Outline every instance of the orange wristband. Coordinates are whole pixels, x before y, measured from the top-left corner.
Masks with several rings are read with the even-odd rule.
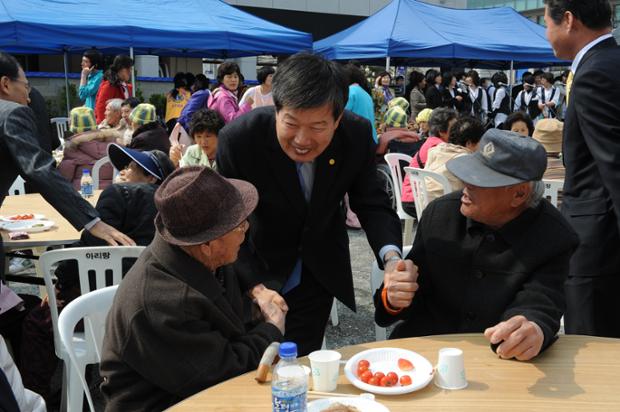
[[[381,299],[384,307],[388,314],[393,315],[400,313],[403,309],[395,309],[391,308],[388,302],[387,295],[387,289],[383,288],[381,294]]]

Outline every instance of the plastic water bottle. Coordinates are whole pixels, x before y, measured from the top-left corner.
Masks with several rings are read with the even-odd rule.
[[[93,180],[88,169],[83,169],[83,173],[81,179],[81,193],[84,198],[92,197],[93,195]]]
[[[273,412],[306,412],[307,378],[304,369],[297,363],[297,347],[295,343],[291,342],[283,342],[280,346],[279,352],[280,360],[274,369],[272,376],[272,407]]]

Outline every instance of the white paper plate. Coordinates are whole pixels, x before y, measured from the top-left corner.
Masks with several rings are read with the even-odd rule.
[[[332,398],[320,399],[308,403],[307,407],[307,412],[320,412],[327,408],[332,404],[339,403],[343,405],[355,407],[361,411],[359,412],[389,412],[389,409],[383,405],[373,400],[360,397],[336,397]]]
[[[34,215],[33,219],[23,220],[14,220],[13,218],[20,215],[18,213],[18,215],[4,216],[0,216],[0,220],[6,222],[20,222],[36,220],[40,220],[45,219],[45,215],[41,214],[32,214]],[[22,215],[26,214],[28,213],[23,213]]]
[[[427,386],[433,377],[433,366],[426,358],[415,352],[398,348],[377,348],[363,351],[355,355],[348,360],[344,369],[346,378],[356,387],[366,392],[384,395],[396,395],[408,393],[421,389]],[[398,374],[399,378],[404,375],[409,375],[412,381],[411,385],[403,386],[398,385],[390,387],[384,387],[371,385],[363,382],[357,376],[357,368],[358,362],[363,359],[370,361],[370,369],[373,373],[380,372],[386,374],[389,372],[394,372]],[[410,371],[401,371],[398,366],[398,359],[401,358],[407,359],[414,365],[414,369]]]
[[[42,232],[48,230],[54,226],[54,222],[49,220],[28,220],[24,221],[18,221],[4,222],[0,223],[0,229],[12,232],[18,232],[18,231],[30,233]]]

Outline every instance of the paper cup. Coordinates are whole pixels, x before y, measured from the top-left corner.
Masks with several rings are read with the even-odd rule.
[[[465,373],[463,350],[456,348],[444,348],[439,350],[439,355],[435,375],[435,385],[443,389],[454,390],[463,389],[468,386]]]
[[[329,350],[320,350],[312,352],[308,357],[311,365],[313,382],[313,390],[318,391],[330,392],[336,390],[339,373],[339,368],[341,356],[340,352]]]
[[[303,369],[306,376],[307,382],[307,386],[308,390],[312,390],[313,389],[312,385],[311,376],[312,371],[310,367],[303,365],[301,365]]]

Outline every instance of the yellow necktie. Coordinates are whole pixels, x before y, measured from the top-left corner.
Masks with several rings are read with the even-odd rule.
[[[570,94],[572,86],[573,80],[573,73],[571,70],[567,78],[566,87],[566,102],[567,106],[568,106]]]

